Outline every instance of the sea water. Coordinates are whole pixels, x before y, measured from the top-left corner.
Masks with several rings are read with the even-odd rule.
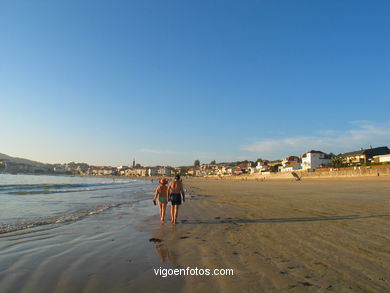
[[[110,209],[126,205],[144,208],[146,212],[150,211],[150,203],[156,183],[146,180],[115,179],[111,178],[91,177],[32,175],[20,175],[0,174],[0,234],[45,225],[60,225],[98,214]]]

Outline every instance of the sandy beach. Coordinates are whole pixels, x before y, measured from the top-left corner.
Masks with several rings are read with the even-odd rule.
[[[143,200],[132,204],[124,204],[73,222],[39,226],[33,228],[0,235],[0,292],[203,292],[390,292],[390,178],[380,177],[363,177],[350,179],[310,179],[297,182],[292,180],[252,181],[189,179],[184,181],[188,195],[179,212],[179,223],[175,226],[169,223],[160,224],[157,207],[152,206],[150,193],[142,195]],[[233,269],[234,275],[230,276],[203,275],[169,276],[156,275],[155,270],[162,269]],[[151,242],[150,238],[156,238],[157,242]]]
[[[167,251],[166,255],[171,256],[169,261],[178,267],[205,268],[234,268],[234,276],[186,276],[183,292],[282,292],[390,292],[390,178],[374,178],[362,177],[349,179],[313,179],[296,182],[292,180],[277,180],[266,182],[222,180],[190,180],[185,182],[190,193],[201,196],[189,198],[181,208],[179,217],[182,222],[173,230],[167,225],[152,231],[155,236],[164,240],[159,246]]]

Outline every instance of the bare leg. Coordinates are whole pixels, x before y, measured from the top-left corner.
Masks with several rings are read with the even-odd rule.
[[[178,212],[179,206],[177,205],[175,205],[174,214],[174,222],[176,225]]]
[[[172,205],[171,206],[171,211],[170,209],[171,215],[171,222],[174,223],[174,207],[176,206]]]
[[[159,202],[160,216],[160,221],[163,222],[163,204]]]
[[[162,213],[161,218],[163,224],[165,221],[165,217],[167,204],[165,203],[163,204],[162,205]]]

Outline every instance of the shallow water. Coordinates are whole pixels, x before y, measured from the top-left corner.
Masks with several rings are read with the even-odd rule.
[[[111,208],[123,205],[133,205],[138,202],[152,199],[154,184],[149,181],[143,181],[123,179],[102,178],[59,176],[16,175],[4,174],[0,174],[0,234],[34,227],[44,225],[65,223],[78,220],[85,217],[103,212]]]
[[[183,283],[182,278],[169,279],[156,276],[154,272],[155,267],[171,268],[172,264],[167,260],[161,258],[161,252],[154,243],[149,241],[150,234],[139,227],[160,227],[157,207],[151,201],[157,182],[132,180],[99,178],[52,176],[0,175],[0,292],[91,292],[95,293],[106,292],[148,292],[181,290]],[[175,228],[167,225],[167,229]]]

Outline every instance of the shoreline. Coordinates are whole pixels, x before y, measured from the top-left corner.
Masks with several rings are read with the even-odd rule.
[[[2,234],[0,236],[0,248],[2,252],[0,259],[0,292],[90,292],[96,293],[111,292],[115,293],[144,291],[153,292],[159,291],[163,287],[170,291],[184,287],[184,281],[180,278],[169,280],[157,277],[154,273],[154,268],[172,268],[171,263],[162,263],[153,243],[149,239],[153,236],[148,232],[138,229],[158,214],[158,209],[152,205],[150,194],[145,193],[143,198],[77,220],[59,224],[54,223]]]

